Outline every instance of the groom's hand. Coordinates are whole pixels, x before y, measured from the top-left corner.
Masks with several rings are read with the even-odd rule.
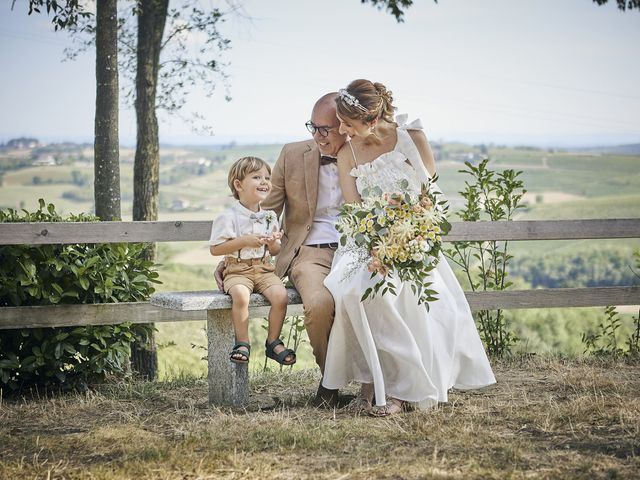
[[[223,289],[223,276],[222,276],[225,266],[225,262],[221,260],[214,271],[214,277],[218,288],[221,292],[225,291]]]

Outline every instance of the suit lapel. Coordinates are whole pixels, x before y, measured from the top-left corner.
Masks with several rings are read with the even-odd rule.
[[[308,205],[311,219],[314,219],[317,203],[319,176],[319,166],[320,154],[318,148],[313,148],[304,153],[305,181]]]

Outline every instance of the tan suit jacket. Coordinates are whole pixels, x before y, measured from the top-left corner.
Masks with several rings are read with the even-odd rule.
[[[281,241],[282,246],[276,262],[276,274],[281,277],[288,274],[292,262],[306,238],[312,226],[317,204],[320,160],[320,153],[314,141],[309,140],[284,145],[279,157],[272,171],[272,190],[268,197],[261,205],[263,209],[274,210],[280,216],[284,210],[281,222],[284,233]]]

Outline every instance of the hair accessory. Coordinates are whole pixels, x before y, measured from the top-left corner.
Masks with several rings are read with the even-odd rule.
[[[363,106],[356,97],[351,94],[345,89],[340,89],[338,92],[340,100],[351,106],[355,107],[364,112],[368,114],[368,109]]]

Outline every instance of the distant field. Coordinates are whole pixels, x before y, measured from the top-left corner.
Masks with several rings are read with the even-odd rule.
[[[545,203],[541,205],[532,205],[531,209],[527,212],[522,214],[522,219],[531,220],[574,219],[617,218],[636,218],[640,217],[640,193],[634,193],[615,196],[612,195],[575,201],[552,203]]]
[[[0,187],[0,208],[10,208],[19,209],[24,208],[30,211],[35,211],[38,207],[38,198],[44,198],[47,203],[54,203],[58,212],[62,214],[89,212],[93,212],[93,201],[89,202],[78,202],[66,199],[62,197],[64,192],[80,189],[69,184],[44,184],[46,185],[18,186]]]
[[[550,151],[538,149],[492,148],[487,151],[494,169],[513,168],[521,171],[528,191],[527,200],[532,208],[525,216],[529,218],[593,218],[636,217],[640,215],[637,199],[640,185],[640,156],[603,155]],[[236,145],[221,149],[202,147],[162,147],[161,152],[161,219],[187,218],[210,219],[232,201],[227,186],[227,167],[240,156],[251,155],[259,156],[273,165],[279,154],[281,145]],[[78,213],[92,209],[92,201],[77,202],[62,198],[62,194],[71,192],[91,199],[93,184],[93,165],[85,161],[72,164],[49,167],[30,167],[5,173],[0,189],[0,206],[35,208],[39,197],[60,206],[62,211]],[[465,167],[461,160],[452,160],[450,155],[459,155],[466,151],[479,156],[479,148],[459,144],[443,144],[440,149],[450,158],[438,161],[439,184],[450,200],[454,209],[460,206],[459,194],[469,177],[458,172]],[[133,171],[131,150],[123,150],[121,165],[121,184],[123,217],[127,218],[131,211]],[[213,162],[213,166],[198,174],[193,173],[188,162],[199,158]],[[88,177],[83,188],[71,183],[74,174]],[[176,200],[180,200],[185,207],[181,209],[169,209]],[[593,198],[602,198],[602,203],[592,203]],[[35,176],[40,184],[33,184]]]
[[[71,171],[76,170],[89,172],[93,172],[93,164],[90,168],[85,167],[81,169],[76,167],[63,165],[58,166],[36,167],[26,168],[6,173],[3,178],[3,187],[10,187],[24,185],[33,185],[33,178],[40,178],[44,181],[56,183],[60,182],[71,183],[72,179]]]

